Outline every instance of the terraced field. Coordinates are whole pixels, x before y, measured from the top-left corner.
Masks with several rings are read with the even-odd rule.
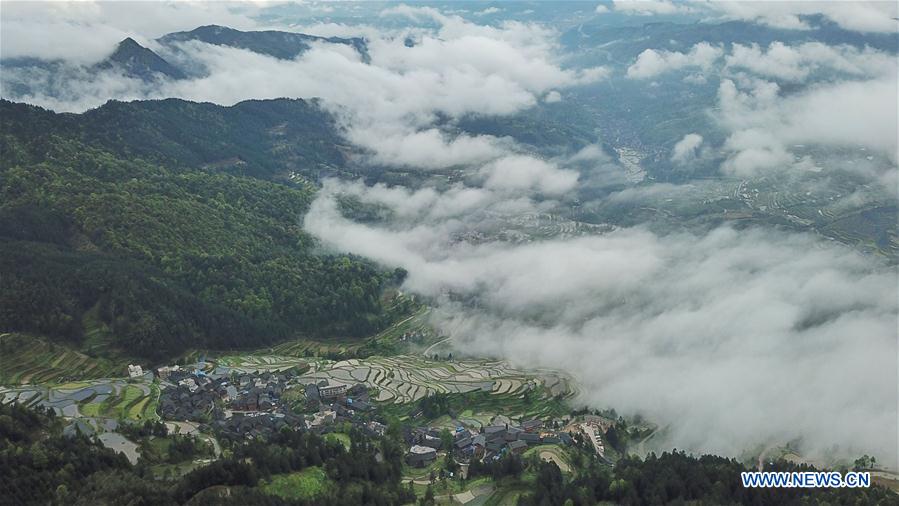
[[[155,420],[159,418],[156,412],[159,396],[159,388],[145,379],[133,382],[121,379],[72,383],[55,386],[32,386],[0,387],[0,402],[5,403],[17,402],[29,406],[41,406],[54,409],[58,415],[70,417],[108,418],[138,420]]]
[[[403,355],[392,357],[373,357],[366,359],[353,359],[336,362],[322,361],[314,363],[313,371],[301,377],[305,381],[326,379],[334,383],[351,385],[360,382],[377,390],[377,401],[398,404],[413,402],[435,393],[460,393],[483,392],[493,396],[522,397],[526,391],[533,389],[543,396],[569,396],[575,392],[570,380],[559,373],[545,371],[531,373],[513,368],[504,361],[463,360],[459,361],[432,361],[420,356]]]
[[[93,379],[124,374],[126,364],[117,364],[109,360],[93,358],[62,345],[50,343],[35,337],[19,334],[1,334],[0,339],[0,354],[3,358],[0,368],[0,384],[11,385],[57,383],[85,379]]]
[[[308,360],[298,358],[294,356],[276,355],[231,355],[216,358],[214,361],[216,365],[235,371],[243,373],[252,373],[278,371],[283,371],[297,367],[302,368],[307,368]]]
[[[345,342],[339,341],[320,341],[305,339],[299,339],[301,340],[287,341],[269,349],[271,355],[297,357],[324,356],[336,355],[339,356],[355,356],[364,345],[364,341],[358,340],[349,340]]]

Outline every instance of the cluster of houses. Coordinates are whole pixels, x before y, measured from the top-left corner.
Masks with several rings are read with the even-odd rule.
[[[172,366],[157,369],[162,386],[159,409],[164,419],[206,422],[223,437],[237,439],[261,437],[287,427],[325,433],[335,430],[348,423],[373,436],[383,435],[387,427],[377,421],[376,410],[370,399],[367,387],[361,383],[349,385],[323,379],[304,384],[295,372],[238,373],[220,370],[207,374],[200,368]],[[452,448],[446,448],[439,429],[427,427],[405,427],[405,439],[409,449],[405,460],[410,466],[425,467],[436,460],[438,451],[452,451],[457,460],[484,459],[498,459],[507,454],[521,454],[530,446],[542,444],[572,444],[570,434],[554,427],[560,427],[559,419],[548,425],[541,420],[528,420],[517,423],[503,416],[496,416],[490,425],[474,429],[461,424],[452,431]],[[295,411],[281,399],[288,388],[300,389],[305,395],[305,415]],[[597,438],[604,432],[603,419],[597,417],[582,426],[592,428]]]
[[[332,430],[335,425],[348,422],[373,435],[383,435],[384,426],[371,420],[374,410],[366,385],[359,383],[351,386],[322,380],[304,385],[294,372],[229,373],[225,370],[207,374],[199,368],[175,366],[156,369],[163,385],[159,408],[164,419],[207,422],[223,436],[231,438],[254,438],[288,427],[313,430],[322,433]],[[305,415],[296,413],[281,399],[288,388],[300,389],[305,395]]]
[[[614,421],[610,419],[595,415],[589,415],[584,416],[584,420],[580,425],[581,432],[585,434],[592,443],[596,453],[602,457],[605,457],[605,447],[602,435],[606,433],[613,425]]]
[[[452,450],[457,459],[498,459],[507,453],[518,454],[523,453],[528,447],[543,444],[572,444],[572,438],[568,433],[547,428],[542,420],[528,420],[516,425],[510,421],[499,424],[495,419],[494,424],[475,430],[461,426],[456,428],[453,434]],[[437,450],[451,450],[444,448],[439,429],[429,428],[414,428],[407,433],[406,442],[411,445],[406,457],[407,465],[418,467],[424,467],[432,463],[437,457]]]
[[[172,366],[158,369],[157,372],[164,385],[160,398],[160,412],[166,419],[199,421],[226,418],[226,409],[232,412],[250,412],[272,410],[280,406],[280,398],[293,374],[289,372],[279,373],[266,372],[259,374],[207,374],[201,370]]]
[[[358,425],[365,430],[364,423],[369,422],[374,408],[370,401],[368,389],[363,383],[357,383],[351,387],[341,384],[331,383],[327,380],[322,380],[317,383],[310,383],[305,386],[306,404],[308,410],[317,410],[307,422],[307,428],[321,431],[325,428],[334,424],[347,422]]]
[[[285,428],[305,427],[304,417],[288,412],[270,412],[258,411],[256,412],[235,412],[226,417],[214,420],[211,424],[219,436],[228,439],[236,440],[263,437],[279,431]]]
[[[427,336],[420,330],[414,330],[410,331],[406,331],[401,335],[399,340],[402,342],[414,342],[419,343],[423,341]]]

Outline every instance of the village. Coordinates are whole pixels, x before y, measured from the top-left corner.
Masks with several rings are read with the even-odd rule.
[[[167,448],[169,443],[138,435],[140,428],[154,423],[164,428],[161,438],[173,442],[185,437],[211,449],[191,457],[197,462],[206,462],[237,442],[266,438],[284,429],[312,432],[348,445],[353,430],[378,438],[388,432],[389,420],[399,420],[407,479],[419,486],[443,477],[445,461],[457,462],[464,477],[471,462],[497,462],[505,456],[535,454],[568,470],[566,446],[579,445],[607,462],[605,435],[615,420],[590,414],[573,416],[563,402],[577,390],[569,378],[554,371],[520,371],[503,362],[416,355],[403,355],[338,361],[259,354],[202,358],[195,363],[166,365],[150,370],[134,364],[127,366],[127,377],[41,387],[3,387],[1,400],[48,408],[67,421],[66,435],[85,434],[127,457],[133,464],[146,457],[148,444]],[[161,474],[167,467],[176,470],[189,464],[156,465]],[[428,407],[443,402],[439,411]]]
[[[239,371],[220,366],[208,373],[201,368],[167,366],[156,370],[162,389],[158,411],[165,420],[196,422],[221,438],[233,439],[259,437],[286,427],[326,434],[339,430],[347,431],[347,424],[371,435],[380,436],[386,432],[386,423],[370,394],[370,388],[364,381],[338,382],[318,374],[304,374],[293,368],[281,371]],[[440,453],[452,452],[457,461],[464,463],[469,460],[496,460],[507,454],[522,454],[530,447],[545,445],[571,445],[574,432],[584,434],[600,457],[606,457],[602,436],[614,422],[594,415],[587,415],[577,424],[569,417],[546,419],[532,418],[517,422],[504,415],[491,417],[489,425],[456,418],[449,421],[450,426],[418,426],[413,423],[422,416],[419,409],[403,428],[403,437],[407,445],[406,462],[410,467],[426,467],[433,463]]]

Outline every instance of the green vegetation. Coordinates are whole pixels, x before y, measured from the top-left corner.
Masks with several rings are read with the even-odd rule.
[[[262,491],[268,494],[275,495],[287,499],[294,499],[313,500],[324,492],[330,484],[328,477],[320,467],[310,467],[301,471],[283,475],[276,475],[268,482],[261,485]]]
[[[739,473],[749,470],[735,460],[707,455],[697,458],[681,452],[666,453],[659,456],[651,454],[645,459],[633,457],[622,458],[612,469],[594,462],[584,466],[576,476],[565,476],[554,463],[542,462],[535,467],[536,475],[529,494],[520,496],[519,505],[533,505],[593,504],[604,501],[625,505],[686,503],[709,504],[895,504],[896,495],[884,488],[857,489],[745,488],[739,485]],[[813,471],[813,467],[778,461],[769,471]]]
[[[56,343],[28,335],[14,333],[0,334],[0,354],[3,358],[0,368],[0,384],[57,383],[121,375],[127,364],[101,358],[94,358],[79,352],[64,344]],[[68,385],[74,388],[77,385]]]
[[[298,334],[326,337],[370,335],[387,326],[393,317],[384,307],[380,296],[396,273],[383,273],[356,257],[317,255],[313,240],[301,230],[299,222],[315,193],[310,184],[266,181],[277,161],[292,159],[269,144],[248,144],[259,104],[229,109],[177,101],[110,105],[80,116],[54,114],[34,107],[2,101],[1,105],[0,146],[4,153],[0,166],[0,269],[0,331],[31,332],[69,343],[79,349],[159,359],[176,355],[189,347],[223,349],[270,343]],[[205,165],[213,155],[246,158],[247,169],[235,174]],[[323,132],[304,141],[324,143]],[[206,137],[232,131],[217,142]],[[260,127],[260,135],[278,136]],[[302,102],[293,105],[313,110]]]
[[[121,421],[159,421],[157,410],[160,392],[157,383],[148,383],[144,380],[132,380],[128,382],[122,379],[104,379],[90,381],[74,382],[58,385],[46,384],[38,388],[31,385],[26,385],[7,388],[7,394],[32,396],[25,404],[32,405],[40,401],[57,402],[67,400],[81,416],[117,419]],[[70,407],[56,406],[64,410]],[[66,415],[73,416],[74,412]]]
[[[4,157],[19,165],[42,162],[46,146],[64,138],[97,148],[119,158],[146,160],[156,165],[186,168],[209,168],[217,171],[269,180],[275,179],[289,181],[290,173],[299,173],[308,179],[316,177],[320,172],[341,172],[346,161],[347,150],[330,116],[313,101],[285,100],[246,101],[231,107],[173,99],[130,102],[111,101],[100,107],[81,114],[54,114],[39,108],[2,101],[4,137],[11,134],[19,138],[15,141],[5,140]]]
[[[232,504],[236,505],[273,504],[272,491],[284,492],[283,500],[290,500],[290,504],[342,505],[347,504],[400,504],[410,502],[414,497],[410,490],[400,484],[402,449],[398,442],[390,439],[372,440],[359,433],[352,434],[352,450],[345,450],[342,444],[330,442],[310,433],[286,432],[275,435],[271,441],[249,441],[236,443],[230,448],[234,455],[201,466],[190,460],[210,455],[208,444],[186,436],[166,436],[164,425],[157,423],[129,426],[123,429],[129,438],[140,441],[142,458],[135,467],[124,457],[83,436],[62,436],[63,421],[50,414],[16,405],[0,405],[0,490],[4,503],[22,505],[119,504],[173,505],[196,501],[202,504]],[[223,490],[230,492],[209,502],[208,494]],[[161,468],[169,472],[156,473]]]
[[[325,440],[339,442],[348,450],[350,449],[351,442],[349,434],[343,433],[333,432],[327,434],[324,436]]]
[[[464,491],[478,492],[478,504],[564,505],[623,504],[896,504],[897,494],[877,485],[867,489],[753,489],[740,487],[740,473],[748,469],[735,460],[712,456],[693,457],[682,452],[623,458],[612,467],[602,463],[585,442],[566,449],[576,466],[575,472],[563,474],[553,462],[541,462],[537,455],[503,457],[497,461],[471,463],[467,479],[444,476],[433,485],[401,484],[403,470],[403,443],[394,435],[373,439],[353,430],[349,435],[353,443],[350,449],[311,433],[286,431],[272,435],[270,440],[233,441],[226,456],[204,466],[189,461],[209,454],[209,446],[191,437],[167,436],[163,424],[150,422],[125,428],[128,437],[141,442],[142,460],[134,467],[123,457],[82,436],[68,437],[61,436],[62,421],[52,415],[15,405],[0,405],[0,495],[11,504],[217,504],[250,506],[258,504],[338,505],[349,504],[409,504],[419,497],[422,504],[431,504],[430,500]],[[778,460],[769,471],[810,471],[814,468]],[[448,459],[440,459],[436,467],[417,472],[438,472],[448,466]],[[155,473],[159,461],[169,472]],[[869,458],[860,458],[859,466],[871,465]]]
[[[344,360],[354,358],[364,358],[376,355],[394,355],[407,350],[411,343],[403,343],[400,338],[404,333],[413,331],[427,337],[433,337],[434,332],[427,323],[428,308],[415,302],[409,297],[392,293],[396,290],[388,290],[382,298],[383,310],[390,320],[398,320],[393,325],[370,337],[363,339],[338,337],[326,339],[317,339],[306,337],[288,340],[273,346],[257,350],[255,354],[295,357],[319,357],[335,360]],[[394,272],[394,280],[398,281],[403,275],[401,270]]]
[[[522,419],[559,417],[570,413],[570,408],[563,399],[549,398],[534,398],[529,400],[515,395],[496,395],[488,392],[476,391],[467,393],[449,394],[442,394],[443,399],[439,403],[436,410],[431,408],[433,401],[427,400],[433,397],[426,397],[417,403],[382,405],[381,410],[403,420],[407,420],[415,413],[423,418],[418,422],[439,420],[444,415],[461,419],[467,423],[478,422],[485,426],[493,416],[499,414]],[[439,423],[431,423],[439,426]]]
[[[113,408],[113,412],[118,415],[119,418],[126,418],[131,413],[133,408],[145,398],[141,389],[131,385],[126,385],[123,390],[119,399],[119,401]]]

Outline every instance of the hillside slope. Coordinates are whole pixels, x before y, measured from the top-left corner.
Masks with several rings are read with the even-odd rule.
[[[308,135],[304,116],[285,117],[292,111],[315,109],[299,100],[284,109],[283,116],[264,114],[266,102],[244,103],[231,108],[168,100],[148,103],[114,103],[82,115],[57,114],[23,104],[0,102],[0,280],[0,331],[34,332],[87,348],[100,327],[111,348],[144,357],[163,358],[190,348],[256,347],[296,334],[353,336],[375,332],[388,322],[379,294],[392,276],[357,258],[316,254],[314,241],[300,229],[300,219],[313,197],[314,187],[300,179],[278,183],[277,167],[297,159],[310,160],[308,168],[336,156],[338,139],[323,127]],[[265,126],[276,123],[295,140],[290,149],[278,151],[278,140],[265,135]],[[218,157],[243,161],[229,166],[212,163]]]

